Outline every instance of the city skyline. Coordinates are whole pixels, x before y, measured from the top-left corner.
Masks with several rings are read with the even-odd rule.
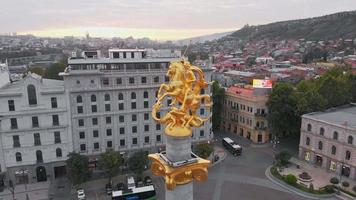
[[[32,34],[38,36],[60,37],[67,36],[84,36],[87,31],[94,37],[130,37],[141,38],[146,37],[161,40],[175,40],[216,33],[237,30],[247,24],[255,25],[287,20],[320,16],[343,11],[348,11],[356,9],[356,2],[351,0],[331,1],[314,0],[310,1],[302,0],[292,0],[287,4],[280,0],[263,1],[259,0],[241,0],[237,1],[225,0],[217,2],[210,0],[206,1],[200,0],[188,1],[184,0],[178,2],[166,0],[153,1],[139,0],[134,2],[126,0],[120,1],[81,1],[70,2],[66,0],[62,1],[30,0],[26,1],[20,0],[4,1],[0,17],[0,21],[3,25],[0,33],[15,32],[22,34]]]

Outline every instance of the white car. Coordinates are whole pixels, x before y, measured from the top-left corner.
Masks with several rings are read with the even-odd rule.
[[[85,200],[85,193],[83,189],[82,188],[78,188],[80,189],[77,189],[77,196],[78,200]]]

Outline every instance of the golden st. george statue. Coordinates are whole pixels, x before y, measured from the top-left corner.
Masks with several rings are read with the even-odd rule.
[[[203,72],[199,67],[191,65],[188,61],[184,60],[178,61],[171,61],[167,74],[169,78],[169,84],[161,84],[157,94],[157,102],[153,105],[152,116],[156,122],[166,125],[165,134],[175,137],[179,137],[190,136],[192,133],[191,127],[200,127],[205,121],[209,120],[210,116],[203,118],[196,113],[202,103],[206,108],[210,108],[212,106],[212,102],[208,94],[201,94],[201,90],[208,87],[209,83],[205,81]],[[171,97],[173,102],[169,105],[171,110],[164,116],[160,117],[156,115],[162,106],[162,101],[167,97]]]

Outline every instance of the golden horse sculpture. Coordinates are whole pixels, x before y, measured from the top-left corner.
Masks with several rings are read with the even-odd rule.
[[[196,114],[197,111],[200,107],[202,102],[205,107],[209,108],[213,105],[209,95],[205,94],[200,94],[201,90],[208,87],[209,83],[204,80],[204,73],[199,67],[193,66],[187,61],[183,60],[179,61],[171,61],[167,75],[169,78],[169,84],[161,84],[157,96],[157,101],[153,106],[152,117],[157,122],[166,125],[165,133],[170,136],[179,137],[190,136],[192,133],[191,127],[199,127],[212,116],[202,118]],[[172,98],[173,102],[169,105],[171,109],[166,115],[160,118],[156,115],[162,106],[162,100],[168,96]]]

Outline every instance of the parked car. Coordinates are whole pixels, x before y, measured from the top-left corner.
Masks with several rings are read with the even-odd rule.
[[[125,184],[120,182],[120,183],[117,184],[117,186],[118,190],[122,190],[123,191],[125,187]]]
[[[77,196],[78,200],[85,200],[85,194],[84,189],[80,188],[78,188],[77,191]]]
[[[106,184],[106,191],[107,195],[111,195],[112,193],[112,188],[111,184]]]
[[[150,176],[146,176],[144,179],[145,186],[146,185],[152,185],[152,181]]]

